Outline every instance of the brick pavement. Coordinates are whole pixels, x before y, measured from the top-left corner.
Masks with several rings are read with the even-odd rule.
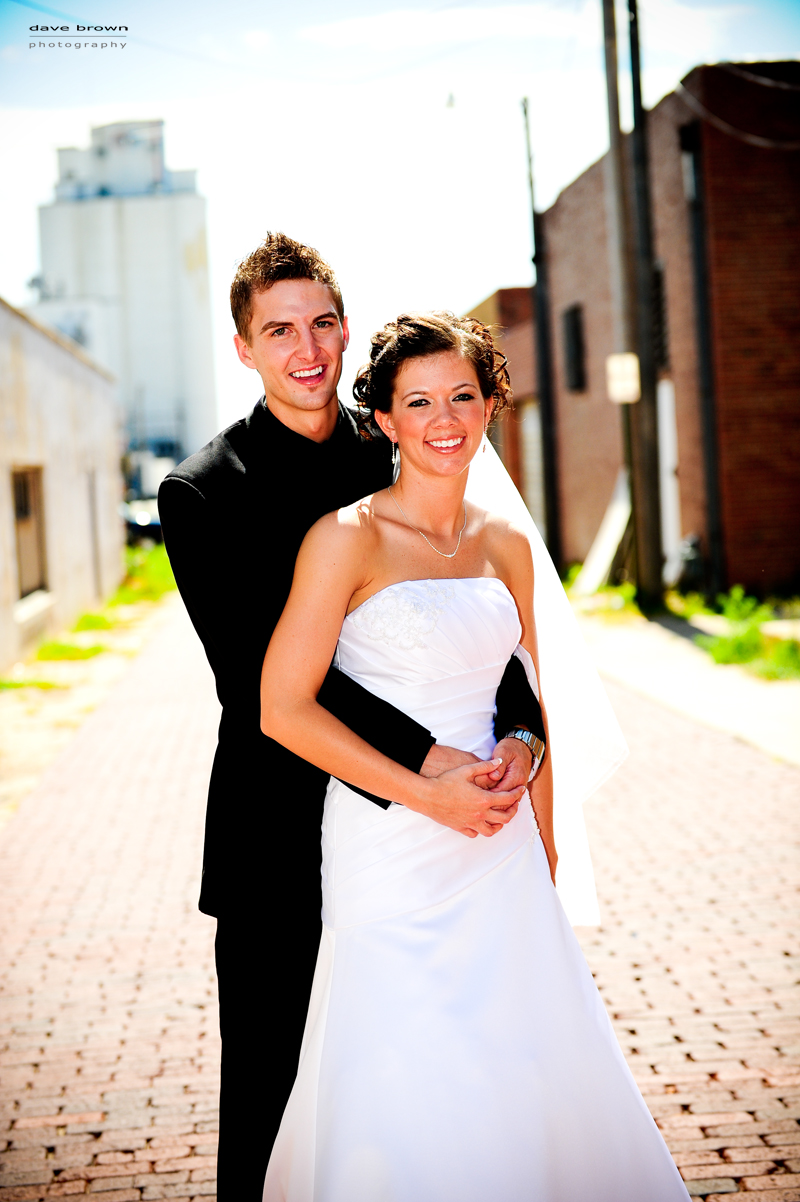
[[[214,1197],[219,1047],[213,957],[214,921],[197,913],[204,805],[218,713],[211,675],[182,609],[155,636],[102,706],[91,715],[0,836],[0,1198],[3,1202],[90,1194],[95,1202]]]
[[[633,1071],[693,1194],[715,1200],[739,1191],[766,1202],[800,1201],[800,998],[797,991],[800,769],[778,762],[725,733],[712,730],[614,684],[606,684],[631,746],[631,758],[586,809],[601,904],[602,928],[580,931],[581,941]]]
[[[209,673],[186,619],[180,612],[154,639],[102,707],[85,724],[0,837],[0,1202],[89,1194],[96,1202],[213,1199],[218,1051],[212,945],[214,923],[196,912],[204,801],[217,713]],[[770,1202],[800,1202],[800,1029],[795,992],[797,931],[793,884],[800,771],[615,685],[608,686],[632,747],[631,759],[587,809],[605,925],[579,934],[627,1055],[693,1193],[715,1201],[737,1191]]]

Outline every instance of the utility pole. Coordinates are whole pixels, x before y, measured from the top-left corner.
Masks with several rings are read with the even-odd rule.
[[[610,262],[614,313],[614,328],[615,348],[616,352],[636,352],[636,341],[633,295],[634,291],[631,269],[631,222],[625,176],[624,148],[620,123],[617,44],[614,0],[602,0],[610,153],[606,160],[606,202],[609,219]]]
[[[625,180],[625,162],[619,108],[617,39],[614,0],[602,0],[604,37],[604,49],[610,150],[605,162],[605,190],[608,221],[609,259],[614,327],[614,353],[630,354],[636,352],[636,330],[634,316],[635,285],[632,277],[630,208]],[[623,449],[633,510],[631,423],[629,404],[623,402],[620,407]],[[632,512],[634,552],[633,563],[637,564],[635,516]]]
[[[655,357],[653,301],[654,297],[653,249],[646,114],[642,102],[637,0],[627,0],[628,6],[634,125],[632,134],[634,201],[634,248],[636,291],[636,341],[640,367],[641,400],[632,407],[631,419],[634,515],[636,534],[638,588],[637,599],[644,610],[656,608],[663,598],[657,408],[657,375]]]
[[[543,484],[547,548],[558,571],[562,566],[562,551],[558,475],[556,418],[553,373],[548,276],[543,221],[535,206],[534,179],[530,132],[528,98],[522,100],[526,140],[533,245],[532,262],[536,281],[532,289],[532,313],[534,318],[537,388],[541,431]]]

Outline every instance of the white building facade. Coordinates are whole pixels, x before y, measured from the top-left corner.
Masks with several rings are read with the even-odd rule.
[[[202,447],[217,429],[206,238],[206,201],[196,191],[194,171],[171,172],[164,166],[163,121],[117,123],[92,129],[89,148],[58,150],[59,178],[54,202],[40,208],[41,273],[36,281],[41,297],[29,313],[71,338],[117,378],[129,449],[153,478],[153,459],[176,461]]]
[[[33,641],[49,630],[65,628],[83,609],[94,609],[116,588],[123,573],[124,526],[119,512],[123,486],[121,470],[122,430],[113,377],[96,365],[73,342],[41,326],[0,300],[0,599],[0,671],[25,653]]]

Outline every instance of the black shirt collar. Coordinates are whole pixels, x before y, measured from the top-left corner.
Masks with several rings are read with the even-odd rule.
[[[268,446],[281,448],[282,452],[293,455],[320,456],[341,448],[342,444],[351,444],[360,440],[354,413],[339,400],[337,420],[330,438],[322,442],[317,442],[289,428],[276,417],[268,407],[263,395],[246,420],[254,446],[261,450]]]

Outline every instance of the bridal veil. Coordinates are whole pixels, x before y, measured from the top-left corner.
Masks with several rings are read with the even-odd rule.
[[[554,828],[558,852],[557,891],[572,925],[599,925],[600,916],[582,808],[585,801],[608,779],[626,757],[628,749],[621,730],[585,644],[553,562],[521,496],[490,442],[486,440],[471,464],[466,496],[474,504],[508,518],[525,531],[531,544],[534,569],[534,613],[538,643],[541,691],[547,711],[554,780]],[[517,650],[537,695],[539,689],[530,655],[521,647]]]

